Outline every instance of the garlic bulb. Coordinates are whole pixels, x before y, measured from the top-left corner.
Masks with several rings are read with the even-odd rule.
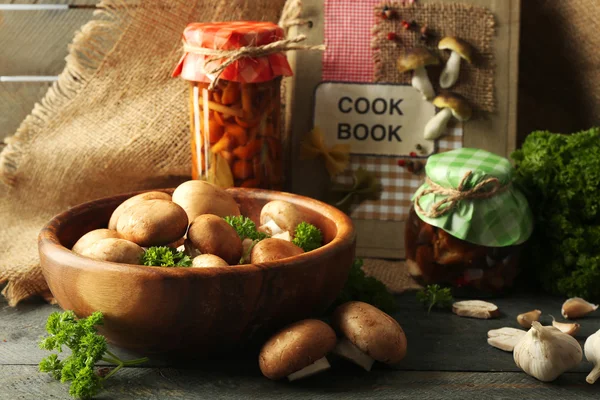
[[[584,348],[586,359],[590,362],[594,364],[594,367],[587,377],[586,380],[589,384],[593,384],[600,376],[600,330],[588,337],[585,343]]]
[[[513,355],[516,365],[528,374],[541,381],[548,382],[554,380],[564,372],[578,365],[582,359],[582,350],[577,340],[570,336],[553,327],[544,327],[539,322],[533,321],[532,327],[520,341],[515,346]]]

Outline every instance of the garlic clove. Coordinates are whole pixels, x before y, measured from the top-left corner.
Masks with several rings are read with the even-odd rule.
[[[568,323],[560,322],[556,321],[554,317],[550,315],[553,320],[552,325],[554,327],[558,329],[562,332],[568,334],[574,337],[579,330],[581,326],[577,323]]]
[[[590,362],[594,364],[594,368],[592,370],[586,378],[586,382],[590,384],[594,384],[597,379],[600,378],[600,329],[597,332],[589,336],[586,341],[584,345],[584,350],[586,359]]]
[[[455,302],[452,307],[452,311],[457,315],[463,317],[468,317],[482,319],[488,319],[498,317],[500,313],[497,306],[495,304],[479,300],[468,300],[464,301]]]
[[[526,313],[519,314],[517,317],[517,322],[523,327],[528,329],[531,328],[532,322],[535,321],[539,321],[541,315],[541,311],[536,309],[537,310],[533,310]]]
[[[544,327],[538,321],[532,321],[532,327],[520,341],[516,345],[513,352],[513,357],[516,365],[528,374],[543,382],[549,382],[554,380],[564,372],[577,366],[582,360],[583,352],[577,340],[571,336],[562,332],[555,327],[549,326]]]
[[[512,352],[517,343],[525,336],[526,332],[522,330],[514,328],[509,327],[500,328],[488,331],[488,344],[501,350],[509,352]]]
[[[594,305],[579,297],[575,297],[567,300],[563,303],[561,313],[563,317],[569,319],[573,319],[580,318],[598,309],[598,305]]]

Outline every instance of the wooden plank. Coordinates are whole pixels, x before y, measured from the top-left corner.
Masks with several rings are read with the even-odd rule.
[[[392,315],[401,325],[405,331],[408,342],[408,352],[406,358],[394,368],[406,371],[429,371],[518,372],[511,353],[504,352],[487,345],[487,330],[508,326],[519,328],[515,318],[518,314],[534,309],[541,309],[543,313],[542,320],[543,324],[551,324],[550,314],[560,318],[560,308],[564,299],[537,294],[517,295],[492,300],[502,310],[502,316],[492,320],[482,320],[461,318],[447,311],[433,311],[429,316],[421,305],[416,301],[414,293],[406,293],[397,297],[399,310]],[[6,303],[2,300],[0,309],[0,366],[14,364],[35,365],[46,353],[37,348],[37,341],[43,333],[47,316],[58,307],[31,301],[20,305],[16,308],[2,307]],[[213,360],[204,362],[212,368],[224,368],[231,363],[249,371],[256,370],[256,349],[249,349],[248,354],[230,356],[230,359]],[[577,338],[582,345],[586,337],[600,329],[600,312],[579,321],[582,326]],[[148,366],[178,366],[197,367],[198,363],[169,360],[153,356]],[[575,371],[585,373],[591,371],[591,364],[583,361]],[[124,358],[134,358],[139,355],[121,350],[115,350]]]
[[[64,60],[68,53],[68,44],[72,41],[75,31],[92,18],[93,9],[70,9],[66,10],[7,11],[1,11],[0,26],[0,75],[58,75],[63,69],[65,64]]]
[[[542,383],[521,373],[475,373],[396,371],[377,368],[369,373],[357,368],[334,369],[305,380],[291,383],[271,381],[262,377],[258,371],[248,372],[231,363],[226,369],[214,368],[207,364],[204,368],[186,369],[173,369],[125,368],[115,375],[105,384],[105,391],[97,398],[140,399],[231,399],[250,398],[273,399],[332,399],[336,398],[353,399],[464,399],[473,396],[478,399],[563,399],[567,398],[588,399],[597,399],[600,392],[600,386],[585,384],[585,373],[568,373],[562,376],[553,384]],[[0,399],[11,399],[68,398],[68,386],[52,379],[46,374],[39,373],[35,366],[2,366],[0,370],[0,380],[3,384]]]
[[[59,4],[80,5],[94,5],[100,2],[100,0],[0,0],[0,4]]]
[[[48,82],[0,82],[0,143],[5,138],[15,133],[22,120],[31,112],[35,103],[41,99],[52,84]]]

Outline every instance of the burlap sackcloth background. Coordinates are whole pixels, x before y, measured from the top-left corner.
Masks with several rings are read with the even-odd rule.
[[[492,43],[495,32],[495,22],[493,13],[486,8],[473,6],[461,3],[448,3],[406,4],[385,1],[375,8],[376,15],[381,15],[384,5],[398,10],[403,20],[414,21],[420,26],[426,25],[428,29],[429,39],[425,41],[420,40],[420,35],[411,30],[402,29],[399,19],[379,19],[374,37],[375,80],[379,82],[411,83],[412,73],[399,73],[396,67],[396,60],[407,49],[418,47],[426,47],[439,57],[441,61],[440,65],[427,67],[427,71],[436,93],[440,93],[439,76],[451,52],[437,50],[437,44],[444,36],[455,36],[461,38],[474,48],[472,64],[461,61],[459,78],[451,91],[464,96],[475,109],[487,112],[493,112],[495,108],[494,81],[494,61]],[[397,39],[391,42],[387,37],[388,32],[395,32]]]
[[[180,39],[182,30],[189,21],[251,19],[276,21],[285,0],[142,0],[131,10],[118,0],[104,0],[96,20],[84,26],[73,42],[66,69],[44,100],[23,123],[16,135],[6,140],[7,144],[0,157],[0,176],[7,185],[0,185],[0,284],[8,282],[4,292],[11,305],[33,294],[50,296],[38,266],[36,235],[51,216],[71,206],[90,199],[132,190],[172,186],[185,179],[190,159],[187,144],[187,106],[185,100],[186,83],[168,76],[180,55]],[[551,0],[522,0],[518,137],[535,129],[548,129],[560,132],[570,132],[600,123],[600,35],[600,3],[596,0],[561,1]],[[364,271],[378,277],[395,292],[416,286],[400,263],[368,259]]]

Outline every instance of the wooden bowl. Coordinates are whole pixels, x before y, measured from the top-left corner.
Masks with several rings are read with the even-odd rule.
[[[113,210],[126,199],[140,192],[109,197],[79,205],[55,217],[44,227],[39,236],[39,250],[43,274],[55,298],[63,309],[72,310],[82,318],[96,311],[103,312],[106,322],[100,330],[109,341],[119,346],[147,353],[183,353],[194,356],[228,352],[261,340],[268,334],[288,323],[322,313],[335,299],[343,287],[354,258],[355,246],[355,232],[350,218],[338,209],[316,200],[294,194],[254,189],[228,188],[238,203],[242,213],[257,222],[261,207],[270,200],[285,200],[302,208],[309,216],[309,220],[323,231],[325,245],[311,252],[272,262],[216,268],[165,268],[113,263],[87,258],[69,251],[73,244],[86,232],[106,226]]]

